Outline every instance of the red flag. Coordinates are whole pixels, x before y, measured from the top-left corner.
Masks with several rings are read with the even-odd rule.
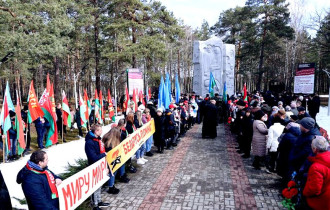
[[[133,101],[135,105],[133,106],[135,106],[134,111],[135,113],[137,110],[137,104],[136,91],[137,90],[133,89]]]
[[[110,93],[110,91],[108,88],[108,99],[109,107],[108,105],[109,113],[109,118],[111,119],[114,115],[114,110],[112,100]]]
[[[150,100],[151,96],[151,88],[149,86],[148,93],[148,100]]]
[[[50,82],[49,77],[49,75],[47,75],[47,87],[40,99],[39,103],[44,112],[44,116],[48,121],[50,125],[50,128],[47,135],[46,146],[46,147],[56,143],[58,142],[58,137],[56,120],[55,103],[54,96],[53,87]]]
[[[91,105],[89,101],[89,100],[86,89],[84,89],[84,100],[87,105],[86,108],[85,117],[88,121],[89,117],[90,114],[91,110],[91,108],[90,110]]]
[[[33,80],[32,79],[30,86],[30,88],[28,98],[28,115],[29,123],[31,123],[37,119],[39,117],[45,116],[40,106],[37,98],[35,92],[33,84]]]
[[[70,109],[67,98],[66,97],[64,90],[62,92],[62,102],[63,118],[63,124],[66,126],[72,127],[71,126]]]
[[[139,95],[139,100],[145,107],[145,102],[143,96],[142,90],[140,90]]]
[[[246,83],[244,83],[244,86],[243,90],[244,94],[243,98],[244,102],[248,102],[247,95]]]
[[[125,91],[126,96],[126,100],[124,104],[122,105],[124,105],[123,110],[125,113],[127,109],[129,104],[128,104],[130,99],[129,94],[129,92],[127,86],[126,87],[126,93]]]

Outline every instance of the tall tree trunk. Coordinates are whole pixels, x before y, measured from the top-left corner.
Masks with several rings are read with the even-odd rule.
[[[137,40],[136,39],[136,28],[134,27],[132,27],[132,41],[133,45],[135,45]],[[133,52],[132,59],[132,68],[136,68],[137,67],[137,63],[135,54]]]
[[[261,89],[261,83],[263,72],[264,53],[264,49],[266,33],[266,29],[264,29],[262,41],[261,45],[259,61],[258,74],[257,87],[256,87],[259,92]]]
[[[60,74],[59,59],[56,55],[54,58],[54,69],[55,73],[54,78],[54,93],[55,101],[58,102],[61,100],[60,94],[61,90],[60,81]]]

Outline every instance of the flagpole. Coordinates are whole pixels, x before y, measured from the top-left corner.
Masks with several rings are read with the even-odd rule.
[[[61,120],[62,121],[61,126],[62,132],[61,133],[62,143],[63,145],[64,141],[63,138],[64,140],[63,136],[64,138],[63,127],[64,127],[63,124],[64,123],[63,119],[64,117],[63,112],[63,108],[61,105],[61,117],[62,115]],[[63,96],[62,94],[62,106],[63,104]],[[61,92],[63,95],[63,90],[62,89]]]
[[[5,158],[6,144],[6,140],[7,139],[3,138],[3,134],[1,137],[3,141],[3,163],[5,163]]]

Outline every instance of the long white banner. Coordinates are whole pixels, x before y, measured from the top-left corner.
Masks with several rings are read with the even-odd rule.
[[[61,210],[68,210],[77,208],[81,203],[85,201],[88,197],[105,183],[109,179],[107,167],[107,162],[105,157],[98,161],[88,167],[68,178],[63,181],[57,188],[59,196],[59,202]]]

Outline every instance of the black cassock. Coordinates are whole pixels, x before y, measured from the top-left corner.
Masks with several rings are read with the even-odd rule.
[[[205,106],[204,113],[203,125],[202,132],[202,136],[203,138],[208,137],[213,138],[217,137],[217,131],[216,127],[218,124],[218,108],[214,105],[210,103]]]

